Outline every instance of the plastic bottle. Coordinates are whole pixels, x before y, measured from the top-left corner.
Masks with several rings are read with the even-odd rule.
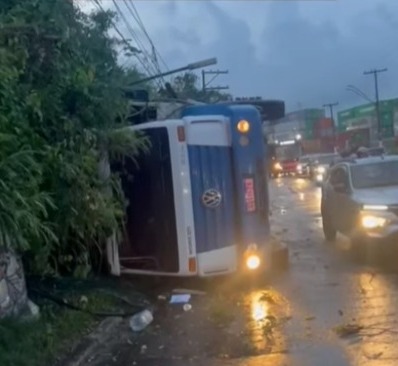
[[[130,318],[130,328],[135,332],[137,332],[141,331],[147,327],[153,320],[153,316],[151,311],[147,309],[144,310],[134,315]]]

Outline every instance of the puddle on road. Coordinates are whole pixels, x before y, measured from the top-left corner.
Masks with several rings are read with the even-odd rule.
[[[245,297],[246,308],[248,312],[247,317],[246,332],[252,348],[255,354],[285,353],[287,348],[283,328],[286,322],[290,319],[287,301],[278,293],[274,290],[269,290],[263,291],[259,290],[248,293]]]

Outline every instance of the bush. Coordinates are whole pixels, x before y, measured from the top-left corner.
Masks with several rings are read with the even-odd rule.
[[[145,139],[132,133],[119,134],[116,130],[126,125],[128,105],[121,90],[126,83],[139,74],[133,70],[125,72],[117,63],[117,56],[122,46],[108,35],[114,14],[110,13],[83,14],[74,6],[71,0],[2,0],[0,6],[0,223],[0,245],[9,246],[23,253],[27,269],[37,275],[73,273],[84,277],[91,268],[90,251],[95,250],[101,252],[106,238],[119,227],[124,215],[123,196],[114,194],[108,195],[106,188],[111,184],[117,188],[117,177],[111,176],[107,182],[98,176],[98,164],[105,154],[120,153],[134,156],[147,147]]]

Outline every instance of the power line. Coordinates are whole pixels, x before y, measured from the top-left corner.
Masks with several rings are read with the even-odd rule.
[[[144,34],[147,38],[152,47],[153,52],[154,54],[154,58],[159,58],[167,70],[169,70],[169,68],[167,64],[164,60],[161,55],[156,48],[151,38],[146,29],[138,11],[132,1],[124,0],[126,6],[130,11],[134,19],[135,19],[137,23],[140,27]],[[157,63],[157,59],[156,60]]]
[[[134,30],[129,23],[118,4],[117,4],[116,0],[112,0],[113,3],[118,13],[124,22],[126,26],[127,29],[139,47],[142,47],[142,51],[144,55],[147,59],[147,63],[139,58],[140,57],[136,56],[139,61],[143,67],[147,72],[150,76],[154,71],[155,75],[157,73],[156,66],[153,70],[151,67],[152,66],[150,62],[148,62],[148,56],[144,54],[147,52],[145,48],[137,37]],[[158,81],[159,86],[162,87],[161,83]]]
[[[125,43],[126,46],[134,52],[139,52],[139,51],[136,47],[132,46],[131,45],[128,41],[123,35],[117,27],[115,23],[112,21],[111,23],[113,27],[117,33],[121,38],[123,43]],[[99,0],[93,0],[95,4],[96,4],[100,11],[105,12],[106,12],[104,8],[102,6]]]
[[[139,46],[142,50],[146,58],[146,60],[149,64],[153,64],[155,72],[155,74],[157,74],[161,73],[161,71],[158,63],[156,58],[153,57],[153,50],[152,53],[152,57],[150,53],[151,52],[148,52],[145,46],[141,41],[139,36],[137,35],[135,31],[130,24],[128,24],[128,28],[130,32]],[[126,7],[131,16],[138,22],[136,16],[133,11],[130,7],[128,2],[124,1]],[[158,85],[162,88],[162,84],[160,80],[157,80]],[[120,8],[115,4],[120,12],[121,12]],[[129,23],[126,20],[125,23]],[[163,83],[165,82],[162,79]]]
[[[381,135],[381,126],[380,115],[379,100],[378,79],[378,75],[379,73],[388,71],[387,67],[382,69],[373,69],[368,71],[364,71],[364,75],[374,75],[375,93],[375,98],[377,123],[378,139],[380,140],[382,136]]]
[[[112,0],[113,3],[119,15],[120,15],[124,22],[127,28],[134,40],[139,46],[146,57],[148,57],[149,54],[144,45],[139,38],[135,31],[130,24],[130,23],[125,16],[123,12],[117,3],[116,0]],[[156,64],[155,67],[155,71],[157,72],[156,68]],[[130,11],[129,7],[128,10]]]
[[[361,97],[371,103],[374,103],[374,101],[369,97],[361,90],[355,86],[353,85],[347,85],[346,90],[351,92]]]

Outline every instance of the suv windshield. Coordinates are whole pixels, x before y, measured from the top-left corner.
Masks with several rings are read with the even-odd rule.
[[[383,161],[381,162],[355,165],[351,167],[352,182],[354,187],[359,189],[364,188],[368,188],[386,186],[391,186],[398,185],[398,161]]]

